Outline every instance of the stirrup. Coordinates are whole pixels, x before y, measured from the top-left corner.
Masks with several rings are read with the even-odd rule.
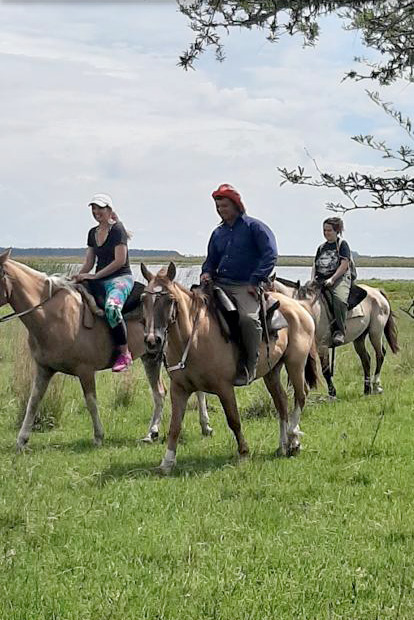
[[[233,385],[237,387],[246,386],[250,385],[254,381],[256,377],[256,369],[253,369],[253,373],[249,373],[248,369],[245,365],[240,369],[239,369],[233,382]]]
[[[343,333],[339,331],[335,331],[332,337],[332,342],[334,346],[339,346],[343,345],[345,341],[345,337]]]

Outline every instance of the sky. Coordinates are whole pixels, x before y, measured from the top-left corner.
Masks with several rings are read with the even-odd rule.
[[[312,254],[322,240],[321,221],[330,215],[324,203],[341,200],[340,192],[281,184],[277,166],[293,169],[298,163],[314,173],[312,156],[324,170],[342,174],[357,169],[375,173],[385,170],[380,155],[353,142],[349,136],[369,132],[397,147],[407,138],[394,122],[367,98],[364,89],[372,84],[341,81],[344,73],[353,66],[353,57],[365,53],[356,34],[344,31],[336,18],[324,19],[318,46],[304,49],[300,37],[284,37],[276,44],[268,43],[261,31],[235,32],[224,38],[226,61],[218,64],[212,52],[204,53],[194,71],[186,72],[177,65],[178,57],[192,40],[192,33],[173,1],[112,3],[14,2],[0,3],[0,74],[2,93],[0,100],[0,206],[2,217],[0,247],[83,247],[93,222],[88,204],[94,192],[110,192],[120,218],[132,233],[131,248],[179,250],[182,254],[204,254],[210,233],[219,222],[210,193],[221,183],[230,182],[241,192],[248,214],[266,222],[276,234],[280,254]],[[414,211],[407,208],[382,212],[366,211],[345,214],[346,237],[354,251],[373,255],[414,255],[411,238],[414,221]],[[412,87],[401,83],[385,89],[384,98],[413,118]]]

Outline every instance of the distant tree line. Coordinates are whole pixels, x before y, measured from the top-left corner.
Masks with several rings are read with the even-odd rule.
[[[12,252],[14,256],[31,257],[37,256],[46,257],[75,257],[84,256],[85,252],[85,248],[17,248],[12,247]],[[157,257],[159,256],[178,259],[183,258],[183,255],[176,251],[168,250],[153,250],[133,249],[129,249],[129,255],[132,257]],[[9,248],[0,248],[0,252],[1,252]]]

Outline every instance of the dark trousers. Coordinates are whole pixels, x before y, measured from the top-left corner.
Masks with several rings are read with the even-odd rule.
[[[351,283],[350,275],[346,273],[342,277],[338,279],[334,286],[329,288],[327,286],[324,290],[329,303],[332,308],[336,325],[334,331],[339,331],[343,334],[345,334],[345,325],[348,307],[348,300]]]

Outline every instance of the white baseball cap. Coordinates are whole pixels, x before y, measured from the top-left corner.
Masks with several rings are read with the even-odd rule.
[[[88,205],[88,206],[95,205],[96,205],[103,208],[104,207],[109,207],[113,210],[113,204],[111,196],[109,194],[101,193],[96,193],[92,198]]]

